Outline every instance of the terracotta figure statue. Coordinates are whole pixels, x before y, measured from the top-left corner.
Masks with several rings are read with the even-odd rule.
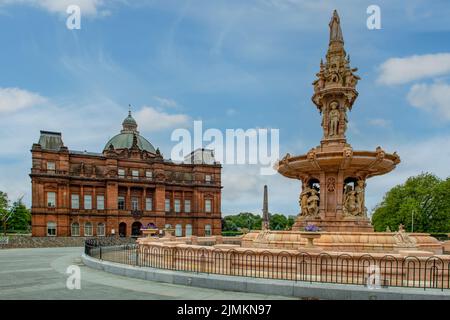
[[[308,198],[311,191],[311,188],[308,186],[306,186],[300,195],[300,201],[301,211],[303,215],[305,215],[307,214],[307,210]]]
[[[310,195],[307,200],[307,207],[308,215],[311,216],[317,216],[317,215],[319,211],[319,198],[318,193],[315,189],[311,189]]]
[[[329,129],[329,136],[334,136],[338,135],[338,129],[340,117],[340,111],[336,108],[338,107],[338,103],[334,101],[330,105],[331,109],[329,113],[329,124],[330,122]]]
[[[359,214],[364,214],[365,212],[364,196],[365,188],[365,182],[362,180],[358,180],[357,185],[355,188],[357,204],[358,204],[358,208]]]

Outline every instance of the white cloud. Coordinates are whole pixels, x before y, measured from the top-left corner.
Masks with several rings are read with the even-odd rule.
[[[17,88],[0,88],[0,114],[14,112],[19,110],[28,108],[45,103],[47,99],[36,93],[30,92],[29,91]]]
[[[168,98],[166,98],[155,96],[156,97],[152,97],[162,106],[160,107],[176,107],[178,106],[177,102],[172,99]]]
[[[0,0],[0,6],[13,5],[29,5],[41,8],[53,13],[66,14],[67,6],[74,5],[78,5],[81,9],[81,14],[89,16],[105,15],[109,11],[100,11],[100,8],[105,5],[106,1],[102,0]]]
[[[386,61],[379,67],[380,73],[377,81],[382,84],[389,85],[405,84],[406,83],[422,79],[440,76],[450,73],[450,53],[440,53],[436,54],[416,55],[402,58],[391,58]]]
[[[421,84],[414,84],[411,88],[407,96],[408,102],[413,106],[420,109],[435,113],[436,116],[444,120],[450,120],[450,85],[445,83],[438,82],[431,84],[419,83]]]
[[[227,116],[231,116],[230,117],[237,115],[238,112],[234,109],[232,108],[228,109],[226,111]]]
[[[170,114],[150,106],[144,106],[142,109],[135,113],[135,117],[138,123],[140,130],[147,131],[157,131],[186,125],[189,121],[190,117],[184,114]]]
[[[298,197],[300,190],[300,181],[286,178],[278,174],[269,176],[260,174],[260,166],[256,165],[225,165],[222,172],[223,197],[222,206],[222,211],[224,215],[242,212],[252,212],[260,215],[262,211],[263,193],[263,186],[268,184],[269,194],[269,211],[273,213],[280,213],[288,215],[295,215],[299,213],[298,201]]]
[[[369,124],[376,127],[386,128],[387,127],[390,125],[390,121],[386,119],[380,118],[374,118],[369,120]]]
[[[404,183],[408,178],[426,172],[432,173],[444,179],[450,176],[448,165],[450,162],[450,138],[449,134],[407,143],[398,143],[396,147],[398,153],[401,158],[401,162],[394,171],[385,175],[372,178],[367,181],[366,201],[369,211],[373,209],[382,199],[386,192],[396,185]],[[391,146],[385,146],[389,153],[395,149]]]
[[[7,192],[11,199],[15,199],[20,196],[25,195],[24,201],[29,205],[31,199],[29,172],[31,158],[30,147],[39,140],[39,130],[47,130],[61,132],[64,143],[70,150],[101,152],[106,142],[121,130],[121,123],[127,114],[127,109],[107,97],[92,95],[86,98],[78,97],[65,97],[61,99],[46,99],[37,94],[32,94],[25,90],[19,89],[10,90],[0,89],[0,107],[4,105],[5,101],[1,96],[27,96],[35,99],[15,99],[14,101],[25,101],[20,104],[9,102],[6,106],[15,106],[19,105],[32,106],[31,100],[46,101],[45,105],[33,108],[21,108],[14,112],[9,112],[2,114],[3,124],[0,128],[0,184],[0,190]],[[144,129],[148,119],[152,124],[150,130],[165,128],[171,125],[181,124],[188,119],[186,115],[172,115],[156,111],[148,107],[144,107],[140,113],[143,117],[137,117],[139,129]],[[158,139],[158,135],[155,134],[154,139]],[[14,100],[8,97],[8,101]],[[160,147],[165,146],[158,143]]]

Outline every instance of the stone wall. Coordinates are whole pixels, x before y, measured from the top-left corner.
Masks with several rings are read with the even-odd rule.
[[[5,244],[4,237],[0,235],[0,249],[17,248],[30,248],[53,247],[84,247],[84,242],[88,239],[92,239],[92,237],[42,237],[20,236],[8,236],[8,244]],[[117,244],[126,243],[134,243],[136,239],[130,238],[119,238],[115,238],[115,243],[117,240]]]

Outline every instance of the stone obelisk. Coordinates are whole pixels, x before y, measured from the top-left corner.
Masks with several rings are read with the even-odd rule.
[[[268,201],[268,189],[266,184],[264,187],[263,212],[263,221],[262,230],[269,230],[270,221],[269,220]]]

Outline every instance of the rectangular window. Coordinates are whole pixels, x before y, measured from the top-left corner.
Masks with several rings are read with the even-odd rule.
[[[171,206],[170,199],[165,199],[165,212],[170,212]]]
[[[132,197],[131,201],[132,209],[133,210],[138,210],[140,209],[139,206],[140,208],[139,203],[139,198],[135,197]]]
[[[191,224],[187,224],[185,228],[185,236],[188,237],[192,236],[192,226]]]
[[[54,192],[47,192],[47,206],[51,208],[55,208],[56,206],[56,193]]]
[[[174,202],[174,209],[176,213],[182,212],[181,211],[181,200],[179,199],[175,199]]]
[[[146,171],[146,178],[150,180],[153,179],[153,172],[151,171]]]
[[[85,222],[84,229],[84,236],[92,236],[93,234],[93,232],[92,223],[88,222],[86,224]]]
[[[47,225],[47,236],[56,236],[57,234],[57,226],[55,222],[48,222]]]
[[[132,178],[135,179],[139,179],[139,171],[137,170],[132,170]]]
[[[97,195],[97,210],[103,210],[105,209],[104,204],[104,195]]]
[[[92,208],[92,196],[90,195],[84,195],[84,209],[87,210],[91,210]]]
[[[71,235],[74,236],[79,236],[80,234],[80,227],[79,223],[73,223],[71,226]]]
[[[118,169],[118,175],[120,178],[124,178],[125,176],[125,170],[123,169]]]
[[[47,162],[47,171],[51,172],[55,172],[56,169],[55,162]]]
[[[146,209],[147,211],[151,211],[153,210],[152,206],[153,208],[152,202],[152,198],[146,198]]]
[[[186,213],[190,213],[191,211],[191,200],[185,200],[184,205],[184,212]]]
[[[205,236],[211,236],[212,232],[211,226],[212,225],[208,224],[206,225],[205,226]]]
[[[211,213],[212,211],[212,201],[210,199],[206,199],[208,200],[205,200],[205,212],[207,213]]]
[[[212,180],[212,179],[211,175],[206,175],[205,178],[205,182],[208,184],[210,184]]]
[[[125,198],[126,197],[120,196],[118,198],[118,209],[121,210],[125,210]]]
[[[99,223],[97,226],[97,236],[105,236],[105,224],[103,223]]]
[[[74,209],[79,209],[79,195],[77,194],[72,194],[71,197],[71,208]]]
[[[182,237],[182,226],[181,224],[177,224],[175,230],[175,236],[178,237]]]

